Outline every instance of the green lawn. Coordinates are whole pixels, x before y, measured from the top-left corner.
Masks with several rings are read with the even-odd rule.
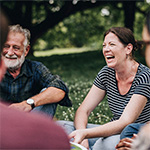
[[[69,96],[72,101],[74,107],[70,108],[60,106],[58,106],[57,111],[55,116],[57,119],[66,120],[71,120],[71,122],[74,118],[74,115],[77,109],[84,99],[90,89],[95,78],[97,74],[100,70],[105,64],[105,62],[101,51],[97,50],[93,50],[95,51],[89,51],[81,53],[76,53],[46,56],[44,57],[33,57],[30,59],[40,61],[48,67],[53,74],[58,74],[67,85],[69,89]],[[99,104],[91,114],[89,118],[89,122],[92,123],[102,124],[107,122],[111,119],[112,115],[110,109],[109,111],[108,105],[106,99],[104,99],[101,104]],[[137,55],[139,60],[143,62],[144,62],[144,57],[139,54]],[[43,56],[45,55],[43,50]]]

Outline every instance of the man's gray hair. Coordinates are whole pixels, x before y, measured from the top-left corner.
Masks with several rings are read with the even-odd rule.
[[[26,47],[30,44],[30,40],[31,34],[29,30],[25,28],[24,28],[18,24],[17,25],[13,25],[9,26],[9,31],[10,31],[23,34],[25,37],[24,46]]]

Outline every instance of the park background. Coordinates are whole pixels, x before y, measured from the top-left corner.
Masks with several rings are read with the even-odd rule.
[[[134,33],[136,40],[142,40],[142,30],[145,20],[146,11],[150,10],[150,0],[134,0],[130,1],[126,0],[121,1],[117,0],[102,1],[100,0],[64,0],[24,1],[0,1],[1,8],[4,10],[10,21],[10,24],[19,24],[31,31],[31,49],[28,58],[33,60],[40,61],[47,66],[52,73],[59,75],[69,88],[69,96],[72,101],[73,106],[70,108],[58,106],[55,117],[56,119],[67,120],[73,120],[77,109],[84,99],[90,89],[97,74],[104,65],[106,65],[102,52],[103,35],[106,30],[114,26],[124,26],[130,28]],[[91,114],[89,118],[89,123],[103,124],[111,120],[112,115],[107,103],[107,96],[96,108]],[[145,64],[144,53],[144,45],[143,50],[136,52],[136,60],[144,64]]]

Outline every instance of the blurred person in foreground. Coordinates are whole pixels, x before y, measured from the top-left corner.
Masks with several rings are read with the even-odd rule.
[[[140,124],[137,126],[135,126],[135,132],[137,133],[136,131],[138,126],[139,127],[141,128],[138,128],[138,134],[134,134],[134,131],[132,136],[131,138],[127,137],[120,140],[120,141],[116,147],[116,150],[150,150],[150,122],[146,123],[148,124],[141,124],[140,126]],[[133,129],[134,129],[133,126],[134,128],[133,124],[131,124],[132,128]]]
[[[147,146],[149,142],[150,144],[150,129],[147,128],[150,128],[150,125],[146,125],[146,127],[143,127],[146,124],[140,123],[135,123],[128,125],[122,132],[120,137],[121,139],[116,148],[118,150],[130,150],[134,142],[132,141],[135,141],[136,145],[139,144],[139,147],[136,146],[137,149],[136,150],[149,150],[150,148],[149,146],[149,149],[146,149],[146,145],[145,145],[145,149],[142,149],[141,146],[143,146],[144,148],[144,145],[147,141]],[[142,37],[145,44],[145,59],[148,66],[149,68],[150,66],[150,12],[148,12],[146,17],[146,21],[143,28]],[[140,134],[138,134],[138,133],[142,127]],[[136,141],[136,137],[138,141],[137,143]],[[143,142],[143,144],[141,145],[140,144]],[[141,138],[142,140],[140,143]],[[150,91],[150,90],[148,91],[149,93]],[[147,115],[150,117],[148,114]],[[148,129],[147,131],[145,130]],[[135,145],[134,148],[135,149]]]
[[[139,132],[137,138],[136,136],[136,140],[133,141],[133,143],[132,150],[150,150],[150,123],[147,123],[147,124],[143,126]]]
[[[70,150],[70,146],[68,137],[62,128],[61,128],[57,125],[48,117],[43,115],[31,114],[27,113],[7,107],[7,103],[4,103],[0,102],[0,149],[23,149],[37,149],[44,150],[42,149],[57,150]],[[8,23],[7,19],[2,11],[0,9],[0,53],[7,36],[8,28]],[[4,64],[3,58],[2,60],[0,56],[0,81],[1,81],[5,73],[6,69],[5,62]]]
[[[49,116],[53,117],[56,111],[57,105],[58,104],[69,107],[72,106],[71,102],[68,96],[68,89],[58,75],[54,75],[49,71],[47,67],[40,62],[34,61],[28,60],[30,59],[25,59],[30,49],[30,31],[17,24],[15,25],[9,26],[9,30],[7,38],[2,51],[2,58],[7,68],[7,71],[0,85],[0,95],[2,99],[6,102],[10,103],[10,107],[29,112],[43,112]]]
[[[129,124],[136,122],[136,123],[141,122],[145,123],[150,120],[149,116],[150,114],[150,96],[149,92],[150,78],[150,69],[142,64],[137,62],[134,58],[134,51],[138,49],[139,44],[137,43],[131,30],[127,28],[123,27],[113,27],[108,30],[104,33],[103,50],[103,54],[105,58],[107,65],[102,68],[98,74],[91,89],[86,97],[83,102],[78,109],[76,113],[73,127],[73,122],[61,121],[57,122],[64,127],[69,135],[70,139],[73,138],[73,141],[93,150],[114,150],[116,146],[120,139],[120,134],[123,129]],[[88,118],[90,114],[99,103],[103,100],[106,95],[111,112],[112,110],[113,117],[111,121],[107,123],[102,125],[98,125],[88,124]]]

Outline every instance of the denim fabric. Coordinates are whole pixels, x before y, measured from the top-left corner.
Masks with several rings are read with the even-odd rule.
[[[125,127],[120,136],[120,139],[127,138],[125,137],[132,138],[133,134],[137,134],[142,126],[145,124],[143,123],[132,123],[134,124],[129,124],[129,125]]]
[[[57,106],[57,103],[51,103],[53,104],[48,104],[36,107],[30,112],[33,113],[41,113],[45,114],[50,117],[51,117],[52,119],[55,114]]]
[[[111,136],[106,138],[92,138],[88,139],[89,143],[90,150],[115,150],[115,147],[118,143],[120,139],[120,135],[113,135],[115,136]],[[57,125],[58,124],[63,127],[67,134],[69,134],[75,130],[74,123],[70,121],[57,121]],[[99,125],[93,124],[89,124],[88,123],[87,128],[91,128],[101,126]]]
[[[99,138],[94,145],[92,149],[95,150],[116,150],[115,147],[119,142],[120,140],[120,134],[116,135],[115,135],[104,138]]]

